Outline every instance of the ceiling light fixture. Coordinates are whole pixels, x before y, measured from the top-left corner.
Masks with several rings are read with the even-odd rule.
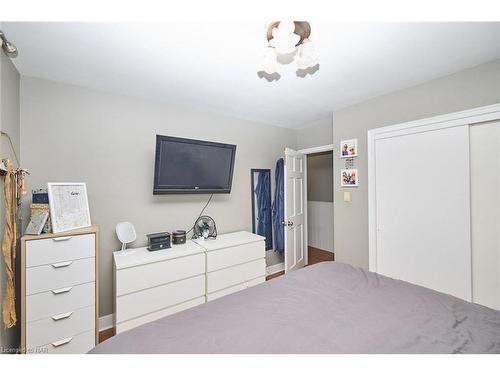
[[[309,38],[311,33],[311,28],[309,23],[305,21],[276,21],[271,24],[268,29],[267,34],[268,47],[266,49],[258,76],[269,81],[277,80],[281,77],[279,73],[281,65],[285,65],[295,62],[297,69],[296,75],[299,77],[304,77],[308,74],[314,74],[319,68],[318,58],[313,44]]]

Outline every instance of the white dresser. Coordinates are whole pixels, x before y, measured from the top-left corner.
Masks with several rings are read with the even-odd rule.
[[[146,247],[142,248],[114,252],[114,273],[115,319],[116,332],[119,333],[148,322],[179,312],[206,302],[260,283],[265,281],[266,266],[265,261],[265,238],[245,231],[220,235],[214,240],[205,240],[189,241],[181,245],[174,245],[169,249],[149,252]]]
[[[146,247],[130,250],[113,252],[114,263],[115,325],[117,334],[137,326],[195,306],[205,302],[205,258],[204,249],[190,240],[186,244],[176,245],[169,249],[156,251],[148,251]]]
[[[265,238],[261,236],[245,231],[219,235],[215,240],[196,240],[195,242],[204,248],[206,252],[206,258],[207,302],[215,299],[244,289],[258,284],[264,282],[266,273],[265,250]]]
[[[98,263],[98,226],[91,227],[57,234],[45,234],[37,236],[28,235],[21,238],[21,273],[21,351],[28,353],[85,353],[94,347],[98,342]]]

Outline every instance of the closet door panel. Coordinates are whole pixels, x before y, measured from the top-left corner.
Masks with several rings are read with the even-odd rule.
[[[376,262],[378,273],[427,287],[471,301],[470,201],[469,172],[469,139],[468,126],[456,127],[379,139],[375,144],[376,184],[377,257]]]
[[[471,168],[471,197],[472,255],[473,302],[500,310],[500,121],[471,125],[470,132]]]

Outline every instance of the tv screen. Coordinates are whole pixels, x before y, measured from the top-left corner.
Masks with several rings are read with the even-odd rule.
[[[236,145],[218,143],[173,137],[156,135],[156,151],[153,194],[192,193],[230,193],[231,189]]]

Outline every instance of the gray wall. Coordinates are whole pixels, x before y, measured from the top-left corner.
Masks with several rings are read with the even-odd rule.
[[[343,191],[348,190],[340,188],[340,183],[335,182],[335,233],[334,231],[336,260],[368,268],[368,228],[367,163],[367,130],[379,127],[492,104],[500,102],[500,59],[492,62],[475,67],[410,88],[372,99],[350,107],[335,111],[333,125],[335,148],[344,139],[358,138],[359,156],[354,159],[354,167],[359,169],[359,188],[348,188],[351,193],[351,202],[343,202]],[[344,162],[336,152],[334,163],[335,177],[339,175]]]
[[[206,213],[214,217],[220,233],[241,230],[251,230],[251,201],[250,168],[271,168],[273,175],[276,160],[282,156],[284,147],[296,147],[295,131],[217,115],[172,107],[165,104],[105,93],[45,80],[23,77],[21,81],[21,146],[24,164],[31,172],[28,188],[44,187],[47,182],[82,181],[87,183],[92,222],[101,226],[100,289],[100,315],[112,313],[112,252],[120,247],[113,228],[118,222],[128,220],[135,224],[139,239],[131,245],[135,247],[146,245],[145,234],[157,231],[190,228],[209,195],[152,195],[155,139],[156,134],[195,138],[237,144],[237,148],[232,190],[231,194],[215,195]]]
[[[0,50],[0,129],[10,135],[17,154],[20,158],[19,149],[20,132],[19,121],[19,75],[16,69],[8,57]],[[0,347],[15,347],[17,344],[17,338],[18,326],[7,330],[4,329],[3,320],[0,323]],[[0,136],[0,159],[7,158],[12,159],[15,168],[17,166],[8,139],[4,136]],[[0,237],[3,238],[3,233],[5,221],[4,215],[3,194],[3,177],[0,181]],[[3,257],[0,250],[0,307],[3,300],[5,285],[5,275]]]
[[[333,202],[333,191],[332,187],[333,175],[333,156],[332,151],[307,155],[307,197],[308,201],[312,201]]]
[[[304,124],[302,129],[296,130],[297,142],[297,148],[302,149],[332,144],[333,139],[332,118],[330,115],[329,117],[316,121],[310,123]]]

